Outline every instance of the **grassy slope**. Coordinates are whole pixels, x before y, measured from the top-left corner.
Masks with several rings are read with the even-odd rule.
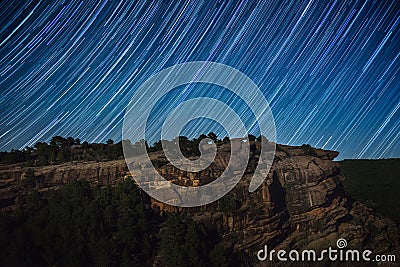
[[[385,159],[381,160],[345,160],[340,162],[340,167],[346,178],[344,182],[346,193],[370,207],[373,207],[377,212],[394,220],[398,223],[400,223],[400,159]]]

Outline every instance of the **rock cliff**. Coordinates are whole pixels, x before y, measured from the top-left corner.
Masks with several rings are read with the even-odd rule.
[[[173,211],[186,212],[196,220],[204,222],[207,226],[218,231],[224,241],[233,244],[236,249],[245,251],[252,256],[265,245],[277,249],[324,249],[330,246],[336,247],[336,239],[345,238],[350,248],[370,249],[375,253],[397,254],[399,250],[399,233],[395,223],[376,214],[370,209],[360,203],[347,199],[342,183],[345,178],[340,171],[338,163],[333,160],[339,153],[304,146],[298,147],[277,145],[274,162],[262,186],[252,193],[247,191],[257,160],[256,153],[251,154],[251,159],[244,176],[224,200],[234,204],[234,208],[227,211],[221,208],[220,202],[197,208],[177,208],[153,201],[153,205],[163,211]],[[33,169],[35,179],[34,187],[43,192],[58,188],[67,182],[78,179],[85,179],[94,185],[108,185],[130,176],[124,160],[104,162],[76,162],[60,165],[30,168],[19,165],[0,167],[0,207],[3,212],[8,212],[26,191],[26,181]],[[223,151],[217,155],[217,160],[205,171],[200,176],[180,171],[169,164],[160,167],[159,172],[175,183],[181,182],[188,185],[195,185],[209,182],[211,177],[219,175],[226,165],[226,156]],[[164,162],[163,153],[153,154],[153,159]],[[253,141],[253,150],[257,150],[258,143]]]
[[[299,147],[277,145],[274,163],[262,186],[252,193],[247,192],[254,169],[253,161],[257,159],[257,155],[253,155],[244,176],[228,196],[229,201],[233,201],[236,208],[227,212],[220,209],[218,202],[199,208],[186,208],[179,211],[189,213],[196,219],[215,229],[223,236],[223,240],[231,243],[237,249],[255,257],[255,253],[266,245],[272,249],[312,249],[319,250],[326,249],[330,246],[336,248],[336,241],[340,238],[346,239],[349,248],[360,249],[369,249],[378,254],[396,254],[398,259],[399,243],[400,236],[396,224],[392,221],[382,217],[360,203],[349,199],[346,195],[342,183],[345,178],[341,172],[338,163],[332,160],[338,156],[338,152],[312,148],[306,145]],[[170,177],[178,177],[181,173],[167,164],[162,172]],[[164,210],[173,210],[177,208],[154,202]],[[217,158],[214,164],[225,166],[226,162]],[[218,176],[221,168],[214,167],[210,170],[217,170],[213,173]],[[226,157],[220,155],[222,159]]]

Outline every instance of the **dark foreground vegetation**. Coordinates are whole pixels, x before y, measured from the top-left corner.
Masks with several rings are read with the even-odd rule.
[[[13,150],[6,152],[0,152],[0,164],[7,164],[24,163],[28,166],[41,166],[45,165],[56,164],[73,161],[91,161],[95,160],[97,161],[112,160],[122,158],[123,154],[122,147],[122,143],[120,142],[114,144],[114,141],[110,139],[104,144],[100,143],[95,143],[81,142],[79,138],[74,139],[73,137],[64,138],[60,136],[56,136],[51,139],[49,143],[43,142],[38,142],[32,147],[27,147],[21,150]]]
[[[10,164],[23,163],[28,166],[39,166],[63,163],[73,161],[101,161],[114,160],[123,158],[122,141],[115,143],[111,138],[105,143],[89,143],[86,141],[82,142],[79,138],[55,136],[51,139],[49,143],[43,142],[37,142],[34,146],[25,148],[21,150],[15,150],[0,152],[0,164]],[[201,155],[198,147],[201,140],[205,138],[209,138],[216,142],[226,142],[230,140],[227,137],[220,141],[214,133],[210,132],[207,136],[203,134],[196,138],[190,140],[184,136],[178,136],[182,153],[186,156],[192,156]],[[162,150],[161,140],[151,145],[144,143],[148,152],[153,152]],[[131,145],[143,145],[139,142]],[[249,135],[249,137],[255,139],[255,136]]]
[[[346,178],[344,182],[346,193],[356,199],[362,202],[371,208],[375,209],[379,213],[392,219],[398,223],[400,223],[400,208],[399,204],[400,200],[400,159],[381,159],[379,160],[345,160],[340,162],[340,167]]]
[[[216,233],[208,229],[202,224],[195,222],[185,215],[174,213],[161,213],[150,207],[150,199],[130,180],[125,180],[114,187],[98,188],[90,188],[87,181],[76,181],[67,185],[60,190],[51,192],[46,196],[34,191],[26,197],[12,215],[0,217],[0,266],[149,266],[156,262],[158,266],[236,266],[244,261],[244,257],[235,253],[232,248],[223,244]]]

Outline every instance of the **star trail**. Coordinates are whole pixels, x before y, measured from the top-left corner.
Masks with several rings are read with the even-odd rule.
[[[77,137],[90,142],[103,142],[108,139],[120,140],[124,113],[133,93],[147,79],[163,69],[176,64],[192,61],[214,61],[234,67],[248,76],[259,86],[269,103],[275,118],[278,143],[297,145],[306,143],[326,149],[338,150],[341,154],[340,158],[379,158],[400,157],[400,57],[400,3],[396,1],[313,1],[71,1],[1,1],[0,7],[0,150],[20,149],[51,138],[56,135]],[[207,94],[219,99],[223,93],[202,85],[196,85],[197,91],[208,90]],[[164,99],[163,106],[171,105],[177,98],[172,97]],[[188,99],[193,94],[184,90],[178,97]],[[161,117],[166,108],[160,108],[152,115]],[[222,135],[222,130],[217,127],[215,131]]]

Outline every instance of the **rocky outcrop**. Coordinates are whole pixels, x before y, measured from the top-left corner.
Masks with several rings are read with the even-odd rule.
[[[236,249],[246,252],[254,257],[256,252],[266,245],[271,249],[311,249],[319,250],[326,249],[330,246],[336,248],[336,242],[340,237],[347,240],[349,248],[364,249],[369,249],[376,253],[394,254],[398,256],[400,235],[394,222],[378,215],[360,203],[347,199],[342,183],[345,178],[341,172],[337,162],[332,161],[339,153],[335,151],[328,151],[305,146],[297,147],[278,145],[273,165],[262,186],[252,193],[247,192],[254,168],[248,168],[244,177],[229,194],[229,199],[234,201],[237,208],[233,211],[225,212],[215,203],[199,208],[180,209],[180,211],[190,213],[193,218],[218,231],[223,237],[224,241],[232,243]],[[167,165],[164,169],[163,173],[173,177],[179,176],[175,169]],[[177,208],[153,201],[162,209],[171,211]],[[219,170],[214,165],[213,170]]]
[[[252,256],[265,245],[277,249],[324,249],[330,246],[335,247],[337,238],[345,238],[351,248],[370,249],[375,253],[397,254],[399,250],[399,233],[395,223],[378,215],[360,203],[351,201],[346,196],[342,183],[345,178],[340,171],[338,163],[332,160],[339,154],[337,152],[318,149],[305,145],[298,147],[277,145],[274,162],[262,186],[252,193],[248,193],[248,187],[258,159],[257,152],[260,145],[256,142],[252,142],[251,160],[243,178],[224,200],[234,203],[234,209],[224,210],[218,202],[196,208],[178,208],[166,205],[153,200],[153,206],[165,211],[187,212],[193,219],[204,222],[207,226],[218,231],[225,241],[234,245],[235,249],[245,251]],[[130,176],[124,160],[95,163],[74,162],[69,164],[30,168],[19,166],[1,166],[0,171],[0,201],[2,212],[8,212],[26,190],[23,182],[27,180],[27,174],[31,168],[37,181],[35,185],[40,191],[55,189],[70,181],[78,179],[87,179],[91,184],[108,185]],[[225,169],[228,150],[222,147],[218,152],[216,160],[209,168],[200,174],[195,174],[181,171],[168,164],[161,166],[159,172],[172,182],[191,186],[209,182],[211,177],[216,177]],[[154,159],[165,163],[163,155],[159,153]]]
[[[129,173],[124,160],[115,160],[117,161],[99,162],[75,162],[58,165],[54,165],[39,167],[25,167],[21,164],[0,166],[0,209],[1,213],[6,213],[10,212],[24,195],[32,189],[36,189],[40,192],[45,192],[51,190],[55,190],[67,183],[75,180],[82,179],[88,180],[93,185],[98,185],[102,186],[114,184],[118,181],[122,179]]]

